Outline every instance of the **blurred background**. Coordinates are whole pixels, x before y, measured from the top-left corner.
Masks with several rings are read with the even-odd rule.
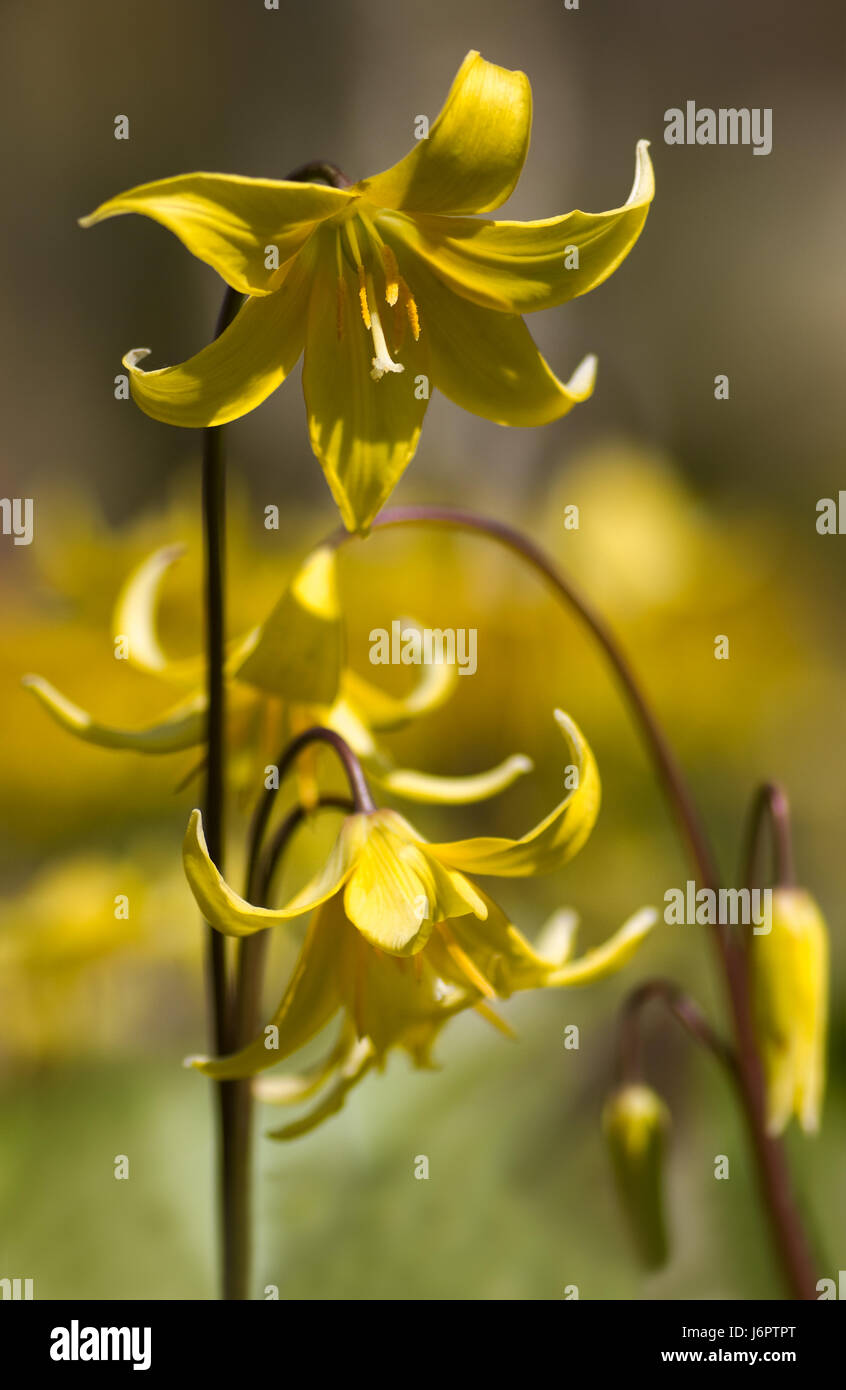
[[[529,73],[536,103],[532,147],[507,217],[544,217],[575,207],[598,212],[626,200],[638,137],[650,138],[659,192],[640,243],[605,287],[530,324],[550,363],[564,378],[587,350],[601,359],[596,397],[556,426],[506,431],[433,399],[418,453],[393,500],[466,504],[524,525],[581,585],[617,629],[690,775],[728,877],[735,873],[746,806],[762,778],[783,779],[792,797],[800,880],[818,895],[832,930],[831,1080],[821,1136],[788,1139],[800,1197],[821,1248],[821,1274],[835,1277],[846,1252],[842,1151],[846,1130],[843,802],[846,670],[842,538],[815,533],[816,503],[843,488],[843,14],[829,3],[780,0],[584,0],[576,12],[553,0],[520,6],[477,0],[327,0],[268,12],[260,0],[149,0],[142,6],[4,0],[0,15],[5,202],[0,263],[4,407],[3,496],[35,499],[35,542],[27,548],[2,537],[0,1068],[0,1275],[35,1278],[36,1298],[202,1298],[215,1296],[208,1086],[179,1062],[204,1046],[199,925],[180,868],[179,844],[197,784],[178,791],[194,755],[149,759],[83,747],[58,731],[19,684],[33,670],[101,719],[124,725],[156,718],[165,705],[160,684],[113,660],[112,605],[127,574],[155,546],[183,540],[188,552],[166,584],[162,618],[169,650],[188,655],[200,644],[199,436],[153,423],[113,393],[123,351],[146,343],[161,363],[182,361],[210,339],[221,282],[154,223],[125,217],[83,233],[75,220],[118,189],[195,168],[278,178],[309,158],[331,159],[354,179],[392,164],[412,145],[415,116],[435,117],[466,50]],[[455,1021],[438,1043],[442,1072],[414,1073],[401,1056],[355,1092],[342,1115],[291,1147],[259,1140],[257,1292],[275,1283],[282,1298],[555,1299],[576,1283],[583,1299],[779,1297],[739,1119],[716,1069],[660,1014],[649,1020],[648,1072],[674,1114],[667,1194],[673,1253],[665,1270],[644,1278],[630,1250],[600,1138],[599,1115],[613,1075],[615,1010],[629,988],[648,974],[673,974],[720,1020],[723,1001],[701,930],[663,927],[622,975],[587,991],[517,997],[503,1010],[521,1038],[510,1044],[474,1016]],[[493,890],[528,934],[561,904],[580,913],[582,946],[600,941],[631,912],[691,877],[623,702],[595,648],[528,573],[485,542],[414,531],[380,534],[342,554],[350,664],[367,673],[368,632],[404,612],[433,627],[477,627],[480,668],[444,710],[391,742],[404,763],[442,772],[476,771],[519,749],[535,758],[536,773],[485,807],[405,813],[433,837],[522,832],[560,797],[562,768],[551,708],[567,708],[590,738],[603,776],[604,810],[589,845],[563,875]],[[230,630],[260,622],[306,550],[337,522],[308,441],[298,375],[230,432]],[[773,151],[665,146],[663,112],[686,104],[773,108]],[[272,1006],[295,956],[295,939],[277,942],[267,987]],[[232,793],[230,862],[236,883],[245,805]],[[714,1155],[730,1156],[731,1180],[714,1182]],[[730,636],[730,660],[714,661],[715,635]],[[130,1156],[130,1181],[114,1181],[116,1155]],[[413,1180],[417,1154],[430,1157],[430,1181]],[[564,1050],[564,1028],[577,1023],[581,1050]],[[729,376],[730,400],[714,400],[714,376]],[[280,507],[279,532],[262,527],[267,505]],[[130,140],[113,139],[116,115],[129,116]],[[114,920],[115,895],[130,897],[129,920]],[[576,503],[582,526],[564,530],[564,507]]]

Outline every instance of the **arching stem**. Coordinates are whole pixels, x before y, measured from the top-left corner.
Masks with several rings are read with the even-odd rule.
[[[750,889],[758,885],[759,865],[765,831],[768,824],[771,832],[773,853],[773,880],[779,887],[794,887],[796,881],[795,877],[789,803],[786,791],[777,783],[766,783],[758,789],[749,812],[744,859],[741,871],[741,882]]]
[[[737,1063],[733,1051],[715,1032],[696,1002],[670,980],[657,979],[644,982],[625,999],[620,1017],[618,1039],[618,1066],[621,1082],[635,1082],[642,1078],[642,1047],[641,1016],[645,1007],[654,1000],[661,1001],[687,1032],[727,1069],[733,1080],[737,1081]]]

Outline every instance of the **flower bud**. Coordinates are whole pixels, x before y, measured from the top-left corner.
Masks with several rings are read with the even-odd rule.
[[[765,1075],[768,1132],[780,1135],[794,1113],[805,1133],[818,1129],[824,1088],[828,982],[828,937],[825,923],[816,901],[804,890],[784,887],[773,889],[771,932],[752,937],[750,960],[750,982],[754,1023]]]
[[[650,1087],[640,1084],[628,1084],[609,1097],[603,1112],[603,1128],[610,1151],[619,1195],[632,1230],[639,1255],[647,1268],[657,1268],[665,1262],[667,1255],[667,1241],[664,1217],[662,1175],[664,1146],[670,1118],[664,1102]]]

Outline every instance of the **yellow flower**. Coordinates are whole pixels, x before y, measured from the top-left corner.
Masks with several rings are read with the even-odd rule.
[[[287,1139],[305,1131],[339,1108],[348,1090],[395,1045],[406,1050],[418,1066],[427,1066],[436,1031],[454,1014],[472,1006],[502,1029],[506,1025],[489,1009],[490,1002],[522,989],[583,984],[621,967],[654,924],[655,912],[642,910],[600,947],[571,962],[572,934],[567,921],[554,923],[546,943],[535,949],[467,875],[525,876],[554,869],[574,855],[590,834],[599,807],[599,779],[591,751],[575,724],[559,711],[556,716],[579,774],[578,785],[536,828],[518,840],[486,837],[451,843],[430,844],[398,813],[384,809],[347,817],[325,868],[282,909],[256,907],[235,894],[208,857],[199,811],[192,813],[183,848],[188,883],[206,920],[227,935],[244,936],[315,909],[297,964],[281,1003],[265,1029],[252,1043],[227,1058],[191,1058],[192,1065],[216,1079],[253,1076],[296,1052],[340,1013],[342,1021],[337,1043],[317,1068],[264,1085],[263,1098],[286,1102],[308,1098],[333,1077],[335,1082],[313,1112],[273,1136]]]
[[[640,1258],[648,1268],[657,1268],[666,1261],[667,1243],[663,1206],[663,1158],[666,1136],[670,1121],[669,1112],[660,1097],[648,1085],[628,1084],[619,1089],[607,1102],[603,1112],[603,1128],[610,1152],[621,1203],[632,1231]]]
[[[395,697],[374,686],[344,664],[342,619],[337,590],[335,551],[322,546],[308,556],[264,624],[232,644],[226,665],[234,746],[257,741],[260,770],[296,734],[317,724],[332,728],[344,738],[362,762],[372,780],[397,796],[423,802],[456,803],[481,800],[505,789],[533,766],[527,757],[515,754],[490,770],[463,777],[443,777],[394,766],[373,735],[397,728],[438,708],[449,698],[457,682],[457,667],[443,663],[429,664],[410,694]],[[23,682],[63,728],[84,741],[101,747],[151,754],[167,754],[203,745],[206,735],[206,696],[202,685],[204,658],[173,659],[166,654],[158,637],[156,615],[162,580],[183,551],[177,545],[158,549],[132,573],[117,602],[113,621],[115,636],[125,643],[128,663],[183,690],[181,698],[156,723],[134,730],[99,722],[39,676],[26,676]],[[243,779],[247,786],[255,788],[259,774],[251,758]]]
[[[517,183],[529,144],[532,93],[525,74],[495,66],[470,51],[428,136],[391,169],[341,190],[316,184],[198,173],[143,184],[101,204],[82,226],[135,211],[161,223],[248,300],[223,335],[184,364],[146,372],[137,365],[149,349],[134,349],[124,357],[136,403],[157,420],[188,427],[218,425],[247,414],[278,387],[304,352],[303,384],[312,444],[347,528],[366,530],[415,452],[431,384],[461,407],[503,425],[540,425],[559,418],[592,393],[596,359],[586,357],[566,384],[558,380],[537,350],[520,315],[563,303],[601,284],[627,255],[642,229],[655,188],[645,140],[638,143],[635,184],[627,204],[602,214],[573,213],[526,223],[484,220],[469,216],[498,208]]]
[[[753,935],[750,964],[753,1014],[766,1080],[768,1129],[771,1134],[781,1134],[794,1113],[805,1133],[815,1132],[819,1126],[825,1082],[825,1050],[827,1023],[828,965],[828,938],[826,925],[817,903],[809,893],[795,888],[777,887],[772,892],[771,931]]]

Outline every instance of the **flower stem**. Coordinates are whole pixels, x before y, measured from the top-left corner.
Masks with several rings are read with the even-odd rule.
[[[491,538],[528,562],[589,628],[614,670],[654,760],[665,795],[703,886],[718,891],[720,878],[710,843],[682,770],[642,690],[632,668],[610,628],[542,550],[516,529],[502,522],[457,509],[429,506],[413,506],[383,510],[373,523],[373,530],[412,524],[439,525]],[[760,1192],[786,1283],[793,1298],[814,1301],[817,1296],[814,1259],[794,1197],[783,1143],[767,1133],[763,1075],[751,1014],[746,954],[722,922],[713,929],[713,939],[726,986],[735,1039],[738,1091],[756,1164]],[[330,542],[338,546],[353,537],[339,529]]]
[[[741,882],[750,889],[757,885],[760,854],[766,821],[770,824],[773,843],[773,878],[778,887],[794,887],[796,882],[793,855],[789,803],[785,790],[777,783],[766,783],[759,788],[753,801],[749,816],[745,851]]]
[[[225,760],[225,468],[222,425],[203,430],[202,503],[205,557],[207,684],[207,733],[206,782],[203,810],[204,827],[210,856],[222,873],[224,860]],[[221,1238],[222,1295],[225,1300],[247,1300],[251,1254],[251,1200],[252,1100],[249,1080],[215,1082],[218,1110],[218,1194]],[[210,1004],[210,1035],[215,1056],[235,1050],[250,1036],[251,1021],[259,1000],[264,948],[245,939],[237,944],[234,988],[230,991],[225,938],[207,925],[207,987]],[[321,181],[341,189],[351,183],[337,166],[317,160],[287,174],[288,181]],[[229,326],[243,298],[230,286],[224,296],[215,331],[215,339]]]
[[[204,825],[210,854],[220,867],[224,861],[225,839],[225,686],[224,682],[225,624],[225,464],[222,429],[211,426],[203,431],[202,470],[202,506],[205,558],[207,725],[207,755],[205,764]],[[233,1300],[245,1299],[248,1269],[247,1232],[249,1228],[248,1211],[248,1091],[243,1082],[216,1082],[218,1129],[218,1185],[223,1299]],[[211,1008],[211,1038],[217,1056],[233,1049],[232,1006],[229,991],[225,938],[207,925],[207,970]],[[236,313],[242,296],[228,287],[219,314],[214,337],[222,334]]]
[[[669,979],[653,979],[639,986],[625,1000],[620,1018],[618,1066],[621,1081],[629,1083],[640,1080],[642,1075],[642,1042],[640,1026],[640,1017],[644,1007],[654,999],[662,1001],[671,1013],[693,1038],[713,1054],[729,1072],[733,1079],[737,1079],[737,1064],[733,1051],[715,1032],[696,1002]]]

